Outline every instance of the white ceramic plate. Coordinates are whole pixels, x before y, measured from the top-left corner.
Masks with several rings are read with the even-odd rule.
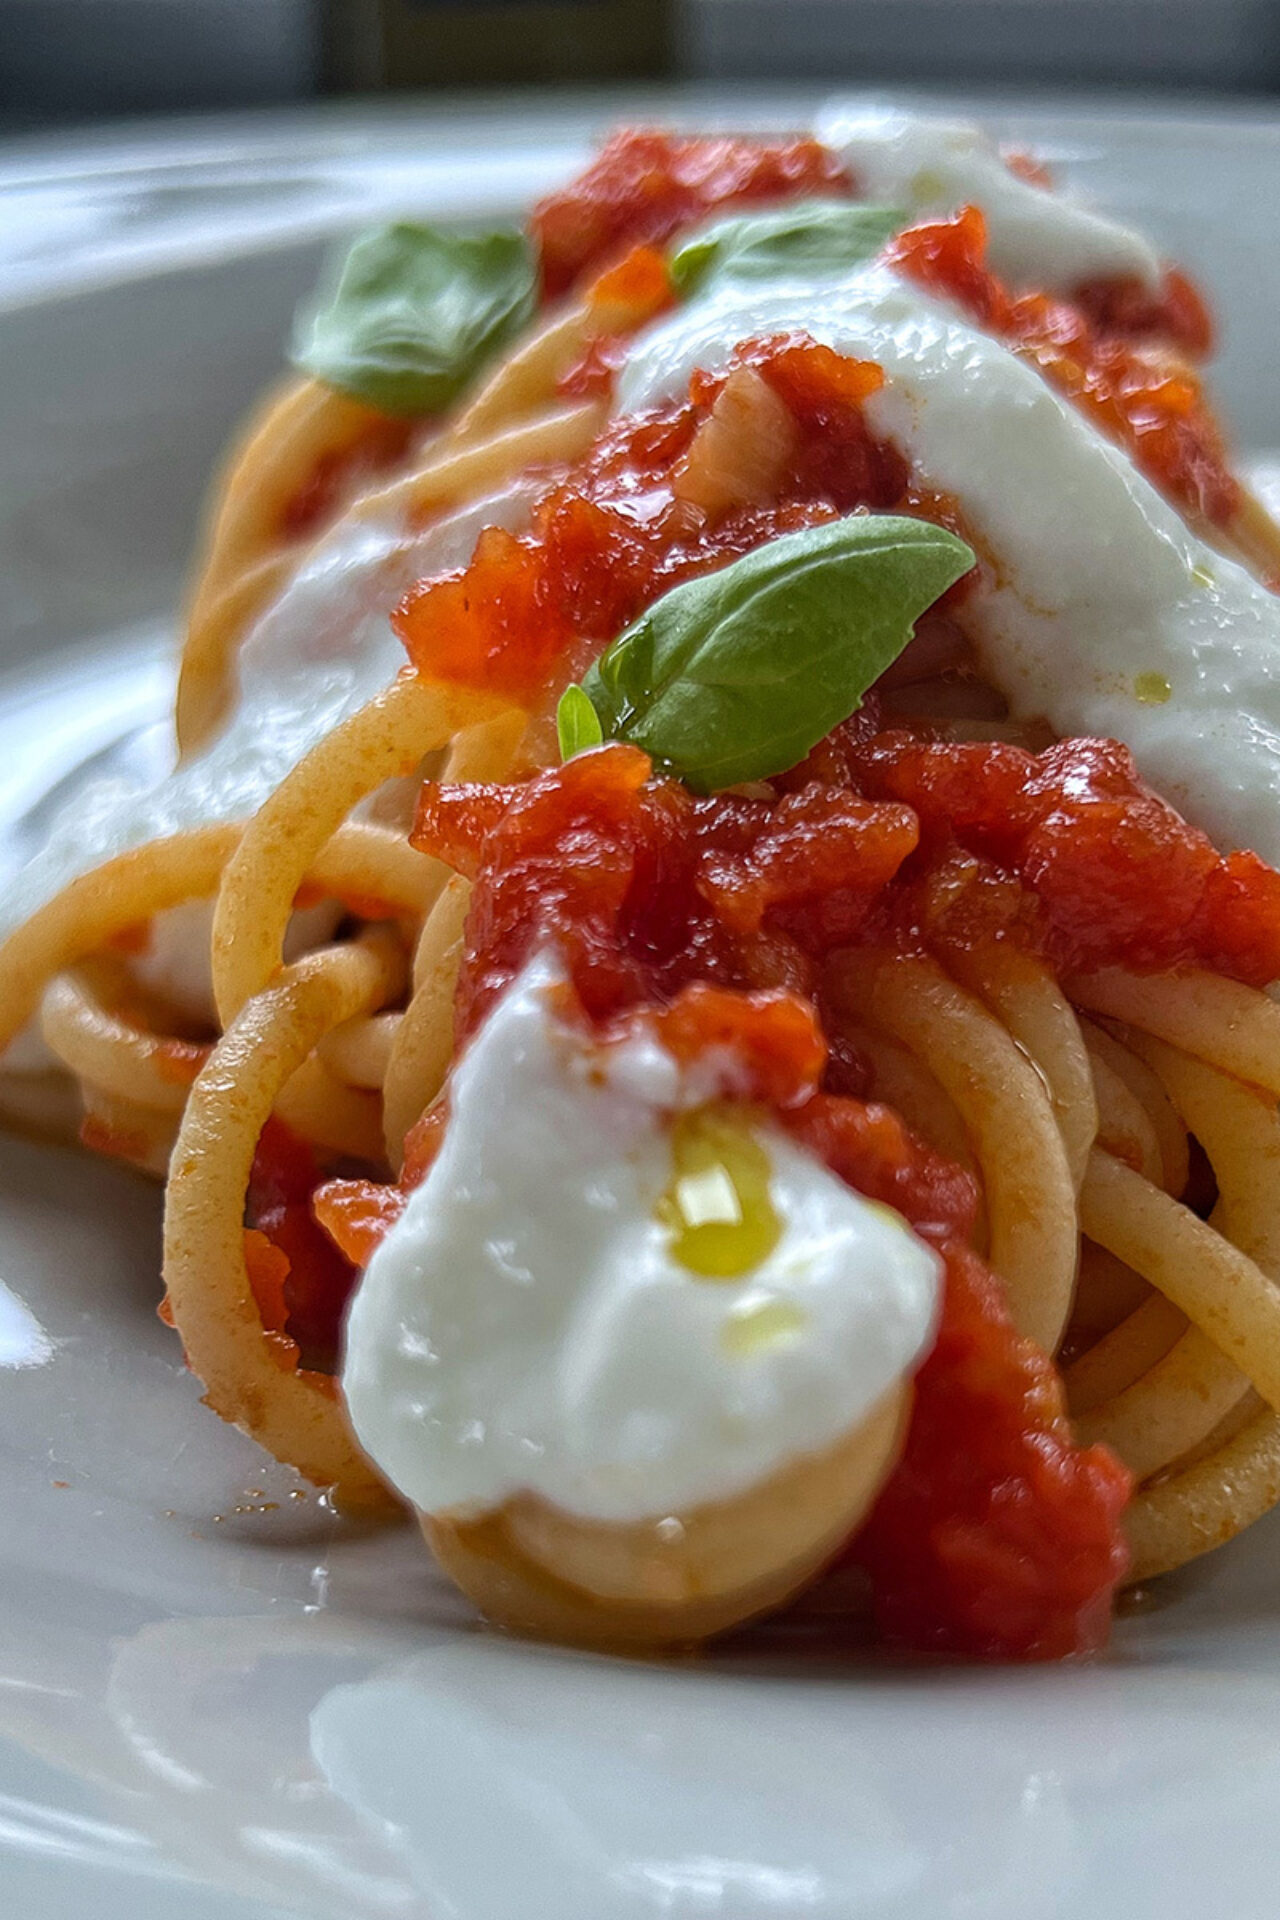
[[[986,1671],[821,1660],[785,1631],[686,1667],[614,1662],[510,1644],[482,1631],[428,1568],[415,1534],[362,1535],[205,1410],[156,1317],[158,1201],[153,1189],[103,1164],[9,1142],[0,1146],[0,1905],[15,1920],[276,1920],[644,1920],[645,1916],[1012,1920],[1272,1920],[1280,1910],[1280,1523],[1163,1587],[1118,1626],[1110,1656],[1084,1669]],[[577,161],[589,129],[619,112],[594,103],[576,111],[304,116],[0,149],[0,823],[7,823],[78,759],[165,712],[169,627],[206,471],[236,416],[275,369],[291,305],[313,274],[319,236],[381,210],[507,208]],[[1219,389],[1246,446],[1280,447],[1280,127],[1263,121],[1130,119],[1004,109],[998,130],[1036,144],[1099,199],[1146,225],[1208,282],[1227,324]],[[798,121],[804,104],[756,98],[719,118]]]

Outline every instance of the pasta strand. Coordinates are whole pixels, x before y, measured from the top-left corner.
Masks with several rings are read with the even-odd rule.
[[[1280,1406],[1280,1292],[1252,1260],[1184,1206],[1109,1155],[1095,1149],[1081,1194],[1081,1223],[1084,1231],[1152,1282],[1245,1373],[1269,1405]]]
[[[949,972],[991,1007],[1043,1076],[1062,1138],[1074,1187],[1079,1190],[1098,1129],[1098,1110],[1088,1054],[1073,1010],[1055,979],[1041,962],[1005,943],[988,942],[970,947],[947,946],[945,957]]]
[[[1217,975],[1199,971],[1140,976],[1115,967],[1068,981],[1069,997],[1094,1011],[1122,1021],[1222,1069],[1226,1073],[1280,1095],[1280,1007],[1258,991]]]
[[[990,1260],[1008,1292],[1011,1313],[1017,1328],[1051,1352],[1055,1350],[1068,1318],[1074,1285],[1078,1242],[1074,1188],[1063,1142],[1042,1079],[1005,1028],[932,961],[918,956],[848,951],[832,963],[838,1003],[882,1026],[919,1055],[952,1099],[973,1139],[983,1176],[990,1226]]]
[[[284,935],[296,894],[312,864],[358,802],[386,781],[409,774],[427,753],[449,741],[462,727],[501,712],[504,703],[489,696],[435,686],[408,672],[326,737],[294,768],[254,817],[227,866],[215,913],[212,948],[214,992],[224,1024],[273,978],[280,967]],[[415,855],[426,875],[429,863]]]
[[[349,1507],[387,1511],[395,1502],[356,1445],[329,1380],[289,1369],[276,1356],[263,1328],[246,1269],[243,1236],[245,1196],[258,1137],[285,1083],[303,1064],[326,1032],[394,997],[402,981],[401,949],[389,933],[377,930],[351,945],[327,949],[302,959],[245,1006],[194,1083],[173,1154],[166,1200],[164,1274],[172,1309],[192,1366],[205,1384],[207,1404],[319,1485],[331,1486]]]

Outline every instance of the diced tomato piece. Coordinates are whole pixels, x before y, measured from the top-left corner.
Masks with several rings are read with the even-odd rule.
[[[336,1368],[342,1319],[355,1279],[355,1269],[314,1221],[310,1205],[321,1176],[311,1148],[274,1117],[265,1126],[255,1156],[246,1205],[246,1260],[267,1333],[285,1336],[294,1346],[297,1364],[309,1370],[332,1374]]]
[[[1014,352],[1028,359],[1105,433],[1122,444],[1137,464],[1182,510],[1223,526],[1239,506],[1240,488],[1229,466],[1223,438],[1192,368],[1170,369],[1166,342],[1171,341],[1200,356],[1212,342],[1209,318],[1193,287],[1183,276],[1171,273],[1159,298],[1107,283],[1072,301],[1033,292],[1013,296],[986,266],[986,220],[971,206],[949,219],[925,222],[903,232],[890,246],[891,257],[924,287],[954,300],[982,327],[999,335]],[[1163,336],[1154,346],[1143,343],[1147,335]]]
[[[765,140],[725,136],[681,136],[654,129],[632,129],[613,135],[584,174],[535,206],[530,223],[541,253],[544,289],[549,298],[565,293],[585,272],[611,262],[629,245],[658,245],[716,208],[850,191],[849,175],[836,155],[809,137]]]

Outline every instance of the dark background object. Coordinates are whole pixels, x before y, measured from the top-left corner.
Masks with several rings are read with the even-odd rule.
[[[312,95],[318,82],[314,0],[0,0],[0,112],[13,122],[114,116],[144,112],[277,103]]]
[[[415,88],[603,81],[658,76],[670,71],[674,50],[671,0],[325,0],[321,13],[321,74],[326,91],[368,90],[376,87]]]
[[[683,61],[698,75],[721,77],[841,79],[860,83],[907,79],[959,84],[993,81],[1266,90],[1280,86],[1280,0],[780,0],[698,0],[683,11]]]
[[[1280,89],[1280,0],[0,0],[0,127],[188,109],[276,104],[334,93],[622,83],[640,80],[820,80],[833,86],[921,82],[956,86],[1131,87],[1270,94]]]

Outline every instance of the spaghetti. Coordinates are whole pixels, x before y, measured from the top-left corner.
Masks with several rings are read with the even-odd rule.
[[[177,702],[178,798],[139,805],[104,859],[22,893],[20,918],[0,950],[0,1100],[34,1124],[77,1088],[84,1142],[165,1177],[167,1306],[211,1406],[352,1508],[396,1510],[354,1388],[344,1399],[341,1324],[360,1269],[387,1271],[437,1166],[470,1125],[458,1069],[520,985],[554,954],[559,1048],[587,1049],[588,1077],[661,1053],[681,1091],[655,1125],[699,1175],[732,1189],[735,1230],[759,1257],[714,1274],[737,1281],[766,1269],[784,1164],[808,1179],[860,1246],[891,1215],[936,1278],[938,1300],[910,1356],[836,1430],[779,1448],[766,1472],[669,1503],[655,1466],[651,1506],[576,1506],[531,1478],[491,1501],[423,1506],[440,1563],[497,1619],[570,1639],[648,1644],[700,1638],[787,1600],[845,1556],[866,1569],[881,1631],[901,1645],[995,1656],[1050,1657],[1097,1645],[1116,1584],[1186,1562],[1250,1524],[1280,1497],[1280,849],[1262,758],[1219,785],[1193,709],[1178,729],[1179,650],[1199,618],[1236,623],[1257,657],[1239,700],[1280,688],[1280,536],[1231,468],[1196,359],[1209,348],[1204,311],[1181,276],[1153,275],[1132,237],[1010,174],[991,203],[990,259],[1013,259],[997,216],[1009,192],[1073,262],[1133,256],[1135,272],[1010,285],[988,263],[988,224],[958,189],[954,205],[884,213],[887,247],[840,212],[864,204],[857,141],[616,137],[581,180],[542,204],[528,227],[540,311],[440,415],[395,412],[305,376],[267,401],[217,489],[193,597]],[[921,527],[968,555],[903,618],[866,682],[802,742],[786,716],[808,696],[758,668],[704,671],[699,650],[749,619],[726,596],[743,568],[840,550],[852,571],[846,645],[806,684],[839,681],[907,567],[892,544]],[[289,678],[273,655],[330,592],[350,659],[340,698]],[[1112,578],[1088,573],[1090,474],[1135,585],[1115,619],[1141,636],[1093,690]],[[741,1354],[803,1348],[783,1292],[726,1322]],[[719,709],[676,734],[689,686],[735,688],[728,782],[710,776]],[[191,903],[208,902],[191,994],[154,959]],[[316,707],[287,752],[251,710],[264,661],[299,714]],[[781,599],[749,642],[815,632],[815,601]],[[756,708],[793,744],[742,776]],[[883,581],[859,600],[863,550],[878,527],[889,544]],[[1081,528],[1053,531],[1052,463],[1060,459]],[[562,760],[563,697],[588,729],[585,751]],[[402,663],[358,641],[393,612]],[[955,371],[964,357],[995,396],[983,417]],[[1162,770],[1190,765],[1172,799],[1156,797]],[[317,946],[302,910],[327,903]]]

